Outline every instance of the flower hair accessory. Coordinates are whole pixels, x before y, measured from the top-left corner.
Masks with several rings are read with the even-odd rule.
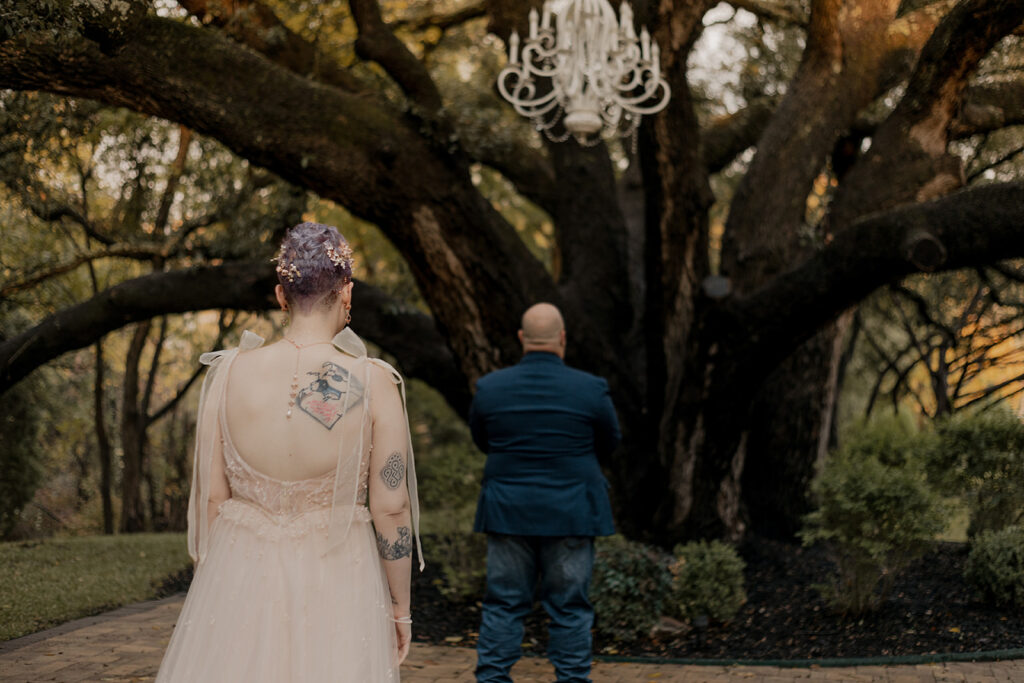
[[[328,242],[324,244],[325,251],[329,259],[336,267],[340,267],[351,271],[353,259],[353,253],[351,247],[347,242],[343,242],[338,248]]]
[[[279,263],[276,269],[277,273],[283,278],[288,280],[289,283],[294,283],[296,279],[301,278],[301,273],[294,263],[288,264],[286,268],[284,264]]]
[[[294,283],[296,279],[301,278],[301,272],[293,262],[286,262],[286,251],[284,246],[282,246],[277,256],[271,260],[277,262],[276,271],[281,278],[286,280],[290,283]]]

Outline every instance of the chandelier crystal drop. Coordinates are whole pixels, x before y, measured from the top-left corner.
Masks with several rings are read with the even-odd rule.
[[[553,141],[562,142],[572,135],[583,145],[596,145],[603,137],[634,136],[643,115],[657,113],[667,105],[672,92],[660,72],[660,50],[644,27],[637,36],[630,5],[623,1],[618,18],[608,0],[546,0],[540,15],[534,7],[529,14],[529,35],[524,43],[514,30],[508,41],[509,63],[498,75],[498,89],[519,114],[532,120],[536,128]],[[565,132],[554,132],[560,121]]]

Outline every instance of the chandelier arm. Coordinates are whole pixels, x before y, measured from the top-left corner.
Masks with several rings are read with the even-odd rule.
[[[557,100],[558,93],[555,89],[542,96],[535,97],[537,86],[533,79],[523,78],[521,72],[509,67],[499,75],[498,88],[504,98],[518,108],[522,107],[527,109],[543,106],[552,101]],[[510,92],[508,89],[507,82],[514,75],[517,79]]]
[[[645,107],[633,105],[629,105],[628,110],[632,113],[638,115],[648,115],[657,113],[663,110],[667,105],[671,97],[671,90],[667,82],[660,85],[665,89],[661,99],[654,104]]]
[[[645,84],[642,92],[636,95],[630,96],[620,92],[611,99],[623,106],[636,106],[653,99],[661,86],[662,82],[649,82]]]

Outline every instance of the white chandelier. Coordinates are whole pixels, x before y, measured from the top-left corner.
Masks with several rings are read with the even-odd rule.
[[[596,145],[604,137],[634,135],[643,115],[657,113],[667,105],[671,94],[669,86],[661,76],[659,48],[644,26],[638,37],[634,28],[632,10],[628,2],[622,2],[618,19],[608,0],[545,0],[541,16],[534,7],[529,14],[529,35],[520,53],[520,37],[515,30],[509,38],[509,63],[498,75],[498,89],[520,114],[532,120],[536,128],[553,141],[562,142],[572,135],[583,145]],[[556,133],[552,130],[561,120],[565,132]]]

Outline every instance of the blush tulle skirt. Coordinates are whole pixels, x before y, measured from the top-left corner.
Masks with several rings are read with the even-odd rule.
[[[156,683],[383,683],[399,680],[395,635],[386,580],[378,555],[368,510],[359,508],[345,542],[324,555],[328,510],[315,510],[286,520],[274,519],[252,504],[229,498],[212,525],[208,553],[193,580],[157,676]]]

